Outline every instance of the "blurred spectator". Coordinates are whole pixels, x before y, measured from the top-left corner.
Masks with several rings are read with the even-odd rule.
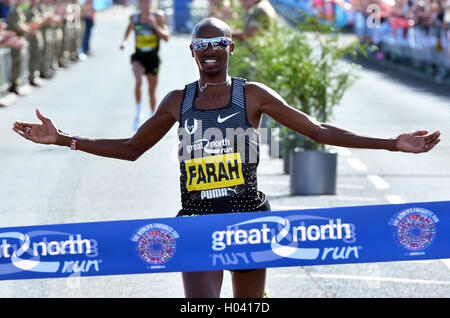
[[[53,0],[53,6],[57,20],[54,25],[54,30],[56,38],[55,41],[55,50],[53,60],[54,69],[65,66],[67,62],[65,56],[65,48],[64,44],[65,38],[64,39],[66,23],[65,10],[66,10],[65,5],[65,1],[57,0]]]
[[[26,21],[26,17],[20,5],[24,3],[24,0],[14,0],[10,2],[10,8],[7,20],[8,29],[15,32],[25,43],[25,36],[34,32],[32,26],[28,25]],[[18,87],[20,83],[23,72],[23,61],[25,52],[23,48],[19,48],[11,47],[11,81],[9,91],[19,95]]]
[[[81,15],[83,22],[84,20],[85,28],[82,43],[82,54],[79,58],[85,58],[85,55],[89,55],[91,53],[90,50],[90,41],[93,25],[94,27],[95,15],[95,10],[93,6],[93,0],[86,0],[81,9]]]
[[[78,0],[71,0],[67,7],[67,11],[66,12],[68,24],[70,30],[68,42],[69,42],[68,47],[70,60],[75,62],[78,58],[78,50],[81,46],[82,35],[81,30],[81,6]]]
[[[24,46],[24,42],[21,38],[17,36],[15,32],[7,30],[7,25],[4,21],[0,21],[0,47],[7,47],[11,48],[20,49]]]
[[[209,0],[208,12],[208,16],[210,17],[214,17],[218,18],[222,20],[227,20],[231,18],[232,14],[232,0]]]
[[[267,30],[276,24],[278,19],[277,13],[268,0],[240,0],[240,2],[246,11],[244,17],[244,30],[233,30],[233,37],[239,40],[244,40],[245,38],[254,36],[258,31]]]
[[[33,31],[27,34],[26,38],[29,44],[29,57],[28,61],[29,81],[30,85],[37,86],[37,84],[35,80],[39,73],[43,52],[44,42],[43,36],[41,30],[40,30],[44,22],[44,20],[38,8],[39,0],[31,0],[29,8],[25,11],[26,21],[30,27]]]

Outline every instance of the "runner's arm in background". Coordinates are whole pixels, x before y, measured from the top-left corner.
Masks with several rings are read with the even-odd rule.
[[[134,26],[133,20],[133,16],[130,16],[129,23],[126,29],[125,33],[124,38],[120,46],[120,49],[123,50],[126,46],[128,37],[132,30],[133,30]]]
[[[78,138],[77,145],[77,150],[100,156],[133,161],[137,160],[140,156],[157,143],[171,128],[178,119],[183,95],[183,90],[170,92],[161,103],[154,116],[145,122],[131,138],[125,139],[98,139]],[[36,114],[42,123],[38,124],[16,121],[13,126],[13,130],[22,137],[36,143],[45,144],[50,144],[71,147],[73,136],[67,134],[56,128],[50,119],[45,117],[36,109]]]
[[[391,151],[400,151],[414,153],[426,152],[432,149],[440,140],[440,130],[430,134],[426,130],[404,133],[395,138],[391,138],[387,139],[362,136],[330,124],[319,122],[300,111],[288,105],[284,99],[274,91],[268,87],[260,83],[247,83],[246,88],[247,104],[249,107],[249,119],[253,126],[258,122],[263,112],[281,124],[295,131],[312,139],[318,143],[353,148],[378,149],[383,149]]]
[[[247,38],[252,37],[258,32],[258,28],[256,27],[251,27],[246,30],[238,30],[236,29],[232,31],[232,36],[233,38],[241,41],[246,39]]]
[[[155,12],[154,18],[153,20],[153,15],[150,16],[151,22],[152,20],[153,27],[155,31],[160,38],[166,42],[169,40],[170,33],[168,28],[167,27],[164,17],[161,13],[162,12]]]

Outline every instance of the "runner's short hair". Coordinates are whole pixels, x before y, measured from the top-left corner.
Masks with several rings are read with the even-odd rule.
[[[229,25],[223,21],[219,19],[215,18],[207,18],[198,22],[194,27],[192,32],[192,36],[193,38],[197,37],[197,34],[204,28],[212,27],[222,31],[223,35],[221,35],[227,37],[231,38],[231,29]]]

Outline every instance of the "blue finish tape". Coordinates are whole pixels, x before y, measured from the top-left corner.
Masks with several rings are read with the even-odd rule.
[[[450,201],[436,202],[330,208],[271,212],[237,213],[187,217],[116,221],[19,227],[9,228],[0,228],[0,280],[66,277],[76,274],[83,276],[111,275],[166,272],[205,271],[227,269],[246,269],[272,267],[359,263],[450,258]]]

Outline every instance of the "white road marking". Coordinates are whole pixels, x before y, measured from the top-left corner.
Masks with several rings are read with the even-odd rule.
[[[440,261],[446,266],[449,271],[450,269],[450,259],[441,259]]]
[[[396,195],[385,195],[385,198],[389,203],[394,204],[401,204],[406,202],[400,197],[401,196]]]
[[[367,166],[361,162],[358,158],[351,157],[346,159],[348,163],[354,170],[362,172],[368,170]]]
[[[303,274],[299,275],[295,274],[276,274],[272,276],[279,278],[285,277],[288,278],[316,278],[330,279],[351,280],[371,281],[384,282],[402,283],[413,284],[423,284],[446,285],[450,285],[450,281],[427,280],[419,279],[414,279],[391,277],[369,276],[348,275],[330,274],[325,274],[309,273],[309,275],[305,275]]]
[[[376,189],[384,190],[388,190],[390,187],[389,183],[386,181],[381,177],[377,175],[369,175],[367,176],[370,182],[374,185]]]

